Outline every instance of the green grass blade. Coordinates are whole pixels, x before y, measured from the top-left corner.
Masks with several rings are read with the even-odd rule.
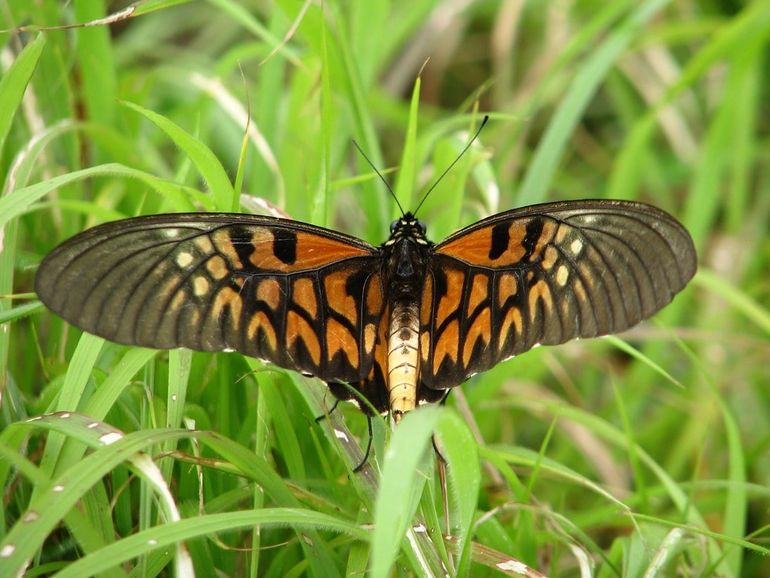
[[[19,108],[26,89],[36,68],[45,44],[45,37],[41,33],[34,41],[27,45],[14,61],[12,66],[0,76],[0,101],[3,105],[0,109],[0,152],[4,149],[5,144],[13,119]]]
[[[384,578],[389,575],[408,528],[411,524],[426,480],[420,469],[428,457],[427,453],[430,446],[430,440],[441,413],[437,408],[426,408],[419,412],[408,413],[401,422],[392,437],[383,466],[382,481],[374,512],[376,522],[372,542],[372,558],[371,573],[374,578]]]
[[[211,150],[200,141],[194,138],[178,126],[162,116],[141,106],[128,102],[122,102],[125,106],[141,114],[151,121],[168,135],[171,139],[190,159],[211,192],[218,210],[228,212],[236,211],[240,205],[232,184],[220,162]]]
[[[460,531],[458,546],[460,554],[457,564],[457,576],[469,576],[471,547],[477,506],[481,482],[481,473],[478,456],[478,445],[466,423],[455,412],[444,411],[437,425],[437,435],[441,442],[441,452],[447,463],[451,491],[457,505],[458,519],[455,525]]]

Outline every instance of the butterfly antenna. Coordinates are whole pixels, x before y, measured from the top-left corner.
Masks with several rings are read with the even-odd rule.
[[[386,187],[392,196],[396,203],[402,215],[406,214],[405,213],[398,199],[390,185],[381,173],[359,145],[354,139],[353,143],[364,158],[370,166],[375,172]]]
[[[422,205],[430,194],[468,150],[476,140],[489,119],[489,115],[485,115],[477,131],[457,157],[444,171],[425,194],[420,202],[412,213],[415,216]]]

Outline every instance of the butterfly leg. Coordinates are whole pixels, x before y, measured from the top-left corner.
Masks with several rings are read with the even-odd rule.
[[[435,435],[433,435],[431,439],[434,451],[439,461],[446,465],[446,459],[445,459],[437,445]]]
[[[318,423],[332,414],[336,409],[341,400],[337,399],[334,403],[332,407],[325,413],[315,418],[315,422]]]
[[[358,472],[365,466],[368,461],[370,454],[373,442],[373,435],[372,416],[367,415],[368,431],[368,441],[366,450],[364,456],[362,460],[353,470],[354,474]]]
[[[368,440],[366,450],[363,458],[359,464],[352,471],[356,473],[362,469],[368,461],[373,442],[373,433],[372,416],[366,414],[368,427]],[[322,420],[328,418],[336,409],[341,400],[337,399],[332,407],[325,413],[315,418],[315,422],[318,423]]]

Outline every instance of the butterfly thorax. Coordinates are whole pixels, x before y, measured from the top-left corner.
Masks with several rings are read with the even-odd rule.
[[[419,380],[419,334],[420,326],[419,305],[427,271],[430,242],[425,238],[425,225],[408,213],[391,225],[391,237],[384,245],[387,257],[388,300],[390,312],[388,335],[388,358],[387,379],[390,409],[397,424],[403,414],[414,409],[417,401],[417,387]]]

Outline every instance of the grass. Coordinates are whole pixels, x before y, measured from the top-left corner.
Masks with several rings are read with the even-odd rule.
[[[4,71],[0,83],[0,135],[2,172],[0,270],[0,476],[4,488],[0,545],[0,575],[108,576],[173,574],[274,576],[401,575],[521,575],[577,576],[762,576],[770,572],[767,547],[770,425],[770,284],[767,73],[770,6],[761,0],[736,4],[683,1],[467,4],[431,2],[278,2],[270,8],[232,1],[144,3],[136,17],[108,26],[38,31],[43,27],[95,20],[122,7],[100,2],[6,1],[0,3]],[[355,474],[367,442],[365,418],[346,406],[317,422],[333,402],[321,383],[233,354],[149,351],[110,344],[72,328],[42,307],[31,292],[36,265],[55,245],[90,226],[123,217],[172,211],[280,209],[297,219],[333,227],[380,244],[399,210],[351,140],[384,172],[405,209],[415,208],[422,194],[455,158],[482,112],[492,115],[487,129],[419,210],[434,241],[488,213],[542,201],[598,197],[635,199],[656,204],[680,218],[695,238],[701,269],[692,283],[661,315],[622,336],[537,349],[471,379],[442,407],[415,411],[393,432],[375,419],[373,457]],[[447,463],[449,527],[445,524],[440,477],[430,440],[434,432]]]

